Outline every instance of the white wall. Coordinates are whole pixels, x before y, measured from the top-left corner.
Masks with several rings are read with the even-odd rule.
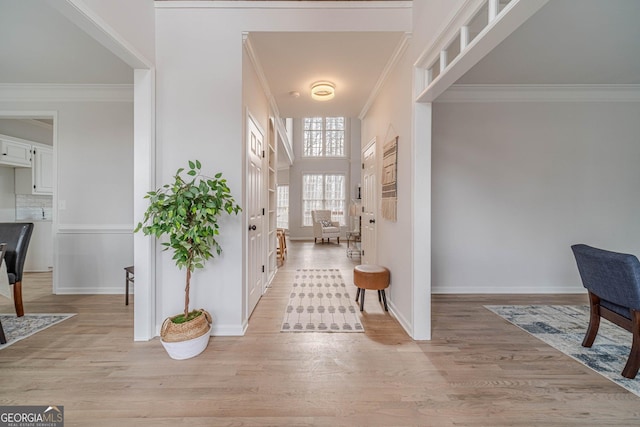
[[[206,2],[197,8],[181,7],[175,3],[156,2],[156,8],[157,122],[157,161],[158,183],[169,181],[172,174],[190,158],[199,158],[208,166],[224,173],[235,195],[244,191],[244,115],[242,97],[242,33],[248,31],[407,31],[410,27],[411,9],[364,9],[360,7],[322,8],[300,7],[293,2],[290,8],[263,9],[228,8]],[[211,263],[194,277],[194,287],[199,290],[193,297],[194,304],[211,310],[219,324],[230,334],[240,334],[246,321],[243,317],[243,298],[245,261],[243,257],[245,243],[244,218],[231,217],[222,221],[221,244],[225,251],[222,257]],[[183,274],[175,268],[168,254],[162,253],[157,262],[157,286],[160,303],[156,320],[158,327],[163,318],[175,312],[179,304],[174,302],[177,296],[181,300]]]
[[[581,292],[582,288],[570,247],[573,243],[584,243],[612,250],[640,254],[640,222],[637,217],[640,207],[640,169],[637,164],[640,157],[640,120],[640,104],[636,103],[436,103],[434,109],[433,154],[433,289],[438,292],[504,292],[508,293],[537,292]]]
[[[0,116],[5,112],[26,111],[57,111],[57,140],[54,146],[54,167],[56,182],[54,201],[58,203],[54,208],[54,285],[56,293],[123,293],[123,267],[132,264],[133,256],[132,232],[133,120],[133,105],[131,101],[108,102],[93,100],[79,102],[71,101],[67,98],[64,102],[4,101],[0,98]]]
[[[238,202],[243,200],[244,170],[243,143],[244,117],[242,94],[242,36],[240,31],[232,31],[227,25],[228,16],[212,14],[205,10],[189,10],[184,13],[160,9],[157,14],[157,66],[159,70],[157,81],[157,158],[158,186],[171,181],[171,176],[190,159],[199,159],[206,170],[222,172]],[[221,233],[218,240],[224,252],[192,277],[192,305],[208,309],[214,316],[215,328],[237,334],[243,332],[243,240],[244,232],[242,216],[221,217]],[[176,268],[170,253],[161,252],[157,261],[158,323],[168,316],[180,312],[184,296],[184,272]]]
[[[376,137],[376,149],[378,184],[382,173],[382,149],[384,144],[394,137],[398,135],[397,174],[398,195],[397,222],[383,219],[381,213],[380,188],[377,189],[378,205],[376,209],[377,245],[376,263],[387,267],[391,273],[391,283],[388,292],[388,300],[391,309],[408,332],[412,331],[413,313],[412,303],[413,293],[413,280],[411,272],[413,267],[412,234],[412,105],[411,95],[412,85],[412,62],[407,51],[389,77],[375,102],[362,122],[362,147]]]

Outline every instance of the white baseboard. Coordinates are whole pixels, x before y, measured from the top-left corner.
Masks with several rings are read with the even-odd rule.
[[[110,285],[111,286],[91,287],[63,286],[58,286],[55,294],[58,295],[89,295],[87,294],[96,295],[123,295],[124,297],[125,289],[124,284],[120,284],[116,286]]]
[[[432,289],[432,294],[579,294],[586,293],[585,288],[576,286],[541,286],[497,287],[469,286],[454,286],[440,287],[434,286]]]
[[[412,332],[413,330],[409,321],[403,316],[399,312],[396,308],[394,304],[387,299],[387,304],[390,312],[396,319],[408,335],[409,337],[413,336]]]
[[[244,336],[248,325],[247,326],[246,321],[244,325],[222,325],[218,324],[214,321],[212,327],[211,336]]]

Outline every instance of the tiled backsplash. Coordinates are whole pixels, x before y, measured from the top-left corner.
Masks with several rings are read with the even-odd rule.
[[[16,221],[29,220],[52,220],[52,196],[26,195],[16,194]]]

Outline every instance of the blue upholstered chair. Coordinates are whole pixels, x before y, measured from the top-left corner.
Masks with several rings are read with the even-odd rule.
[[[24,265],[30,240],[34,227],[34,223],[0,223],[0,243],[7,243],[6,250],[5,259],[9,282],[13,286],[14,302],[17,317],[23,317],[24,311],[22,296],[22,278]]]
[[[612,252],[581,244],[571,246],[583,284],[588,291],[590,304],[590,319],[588,329],[582,344],[585,347],[591,347],[596,337],[601,317],[608,320],[632,333],[632,345],[630,354],[622,373],[623,377],[634,379],[640,367],[640,263],[635,255]]]

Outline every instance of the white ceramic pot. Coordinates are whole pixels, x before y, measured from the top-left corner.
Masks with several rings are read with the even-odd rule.
[[[166,342],[161,340],[162,344],[169,355],[172,359],[179,360],[189,359],[198,355],[204,351],[208,344],[210,336],[211,326],[208,332],[196,338],[179,342]]]

